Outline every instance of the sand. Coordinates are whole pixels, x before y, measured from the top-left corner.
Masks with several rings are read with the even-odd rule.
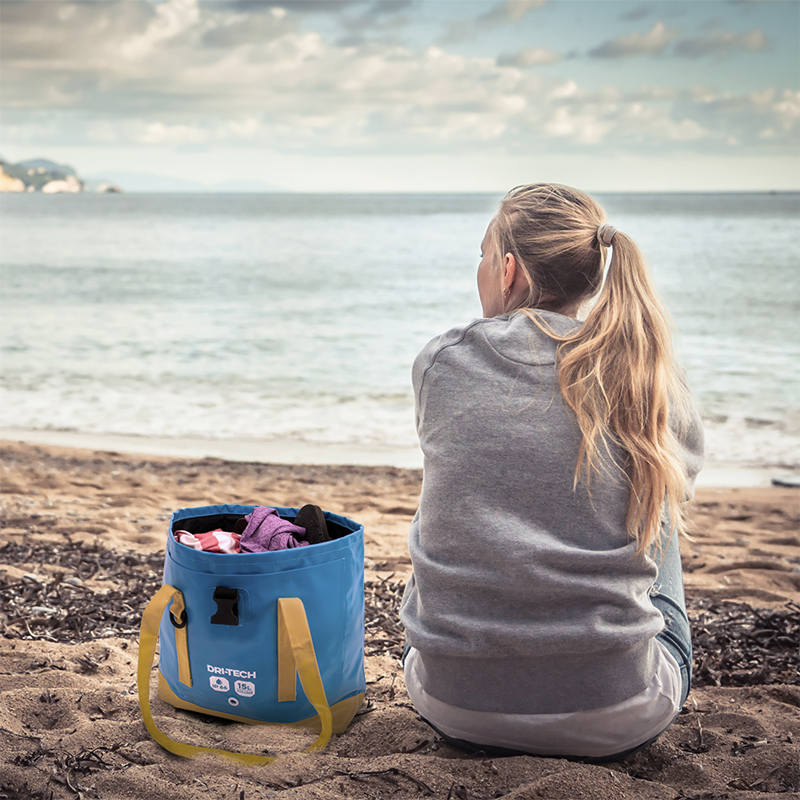
[[[471,756],[444,743],[417,715],[408,701],[397,656],[401,643],[394,608],[410,569],[405,538],[419,492],[420,471],[378,467],[294,466],[144,456],[1,442],[0,581],[3,600],[0,621],[0,798],[231,798],[459,798],[570,798],[800,798],[800,689],[798,641],[800,602],[800,489],[698,489],[692,512],[693,541],[682,545],[688,603],[695,639],[697,684],[676,723],[653,744],[624,760],[599,765],[554,758]],[[289,505],[314,502],[363,522],[366,527],[367,618],[376,620],[367,636],[367,702],[349,728],[318,755],[297,752],[314,737],[304,730],[234,724],[175,710],[153,698],[155,719],[173,735],[197,743],[286,755],[272,766],[246,767],[212,757],[186,760],[168,754],[149,738],[140,719],[135,689],[136,633],[143,598],[157,584],[169,516],[177,508],[216,502]],[[71,605],[76,620],[64,619],[48,603]],[[99,596],[116,607],[115,615],[101,616]]]

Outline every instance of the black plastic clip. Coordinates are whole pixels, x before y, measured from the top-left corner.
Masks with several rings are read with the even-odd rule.
[[[211,624],[228,625],[238,625],[238,589],[219,586],[215,588],[213,598],[217,605],[217,611],[210,619]]]

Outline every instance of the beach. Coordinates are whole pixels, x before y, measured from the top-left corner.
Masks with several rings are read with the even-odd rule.
[[[417,716],[406,695],[399,659],[403,636],[395,611],[411,568],[405,539],[419,493],[421,471],[394,467],[266,464],[210,458],[174,458],[0,441],[2,511],[0,639],[0,798],[269,798],[544,798],[730,798],[800,797],[800,653],[800,490],[774,487],[698,488],[691,510],[692,540],[681,544],[695,652],[695,685],[680,717],[655,743],[622,760],[600,765],[554,758],[470,756],[446,744]],[[312,502],[365,524],[367,699],[350,726],[321,753],[301,754],[314,735],[305,729],[234,724],[173,709],[152,696],[155,721],[174,737],[195,743],[285,756],[267,767],[247,767],[211,756],[188,760],[170,755],[149,738],[139,715],[135,677],[138,625],[144,603],[158,586],[169,517],[178,508],[220,502],[296,506]]]

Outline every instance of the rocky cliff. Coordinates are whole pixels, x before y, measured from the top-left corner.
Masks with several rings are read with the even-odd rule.
[[[89,186],[82,180],[71,166],[54,162],[46,159],[32,159],[11,164],[0,157],[0,192],[26,192],[39,191],[43,193],[72,193],[86,191],[109,192],[122,192],[119,187],[109,182],[100,182]]]

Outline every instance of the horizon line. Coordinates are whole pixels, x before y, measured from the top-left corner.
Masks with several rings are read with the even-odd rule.
[[[430,196],[453,195],[504,195],[508,190],[362,190],[319,189],[315,190],[271,189],[171,189],[125,189],[121,186],[121,194],[247,194],[260,195],[264,194],[279,195],[345,195],[358,196],[381,195],[385,196],[398,195],[426,195]],[[800,187],[788,189],[617,189],[612,190],[600,189],[585,190],[589,194],[673,194],[677,195],[692,194],[800,194]],[[52,194],[119,194],[116,192],[98,192],[90,190],[84,190],[79,192],[57,192]],[[4,195],[48,194],[40,191],[25,191],[23,192],[0,192]]]

